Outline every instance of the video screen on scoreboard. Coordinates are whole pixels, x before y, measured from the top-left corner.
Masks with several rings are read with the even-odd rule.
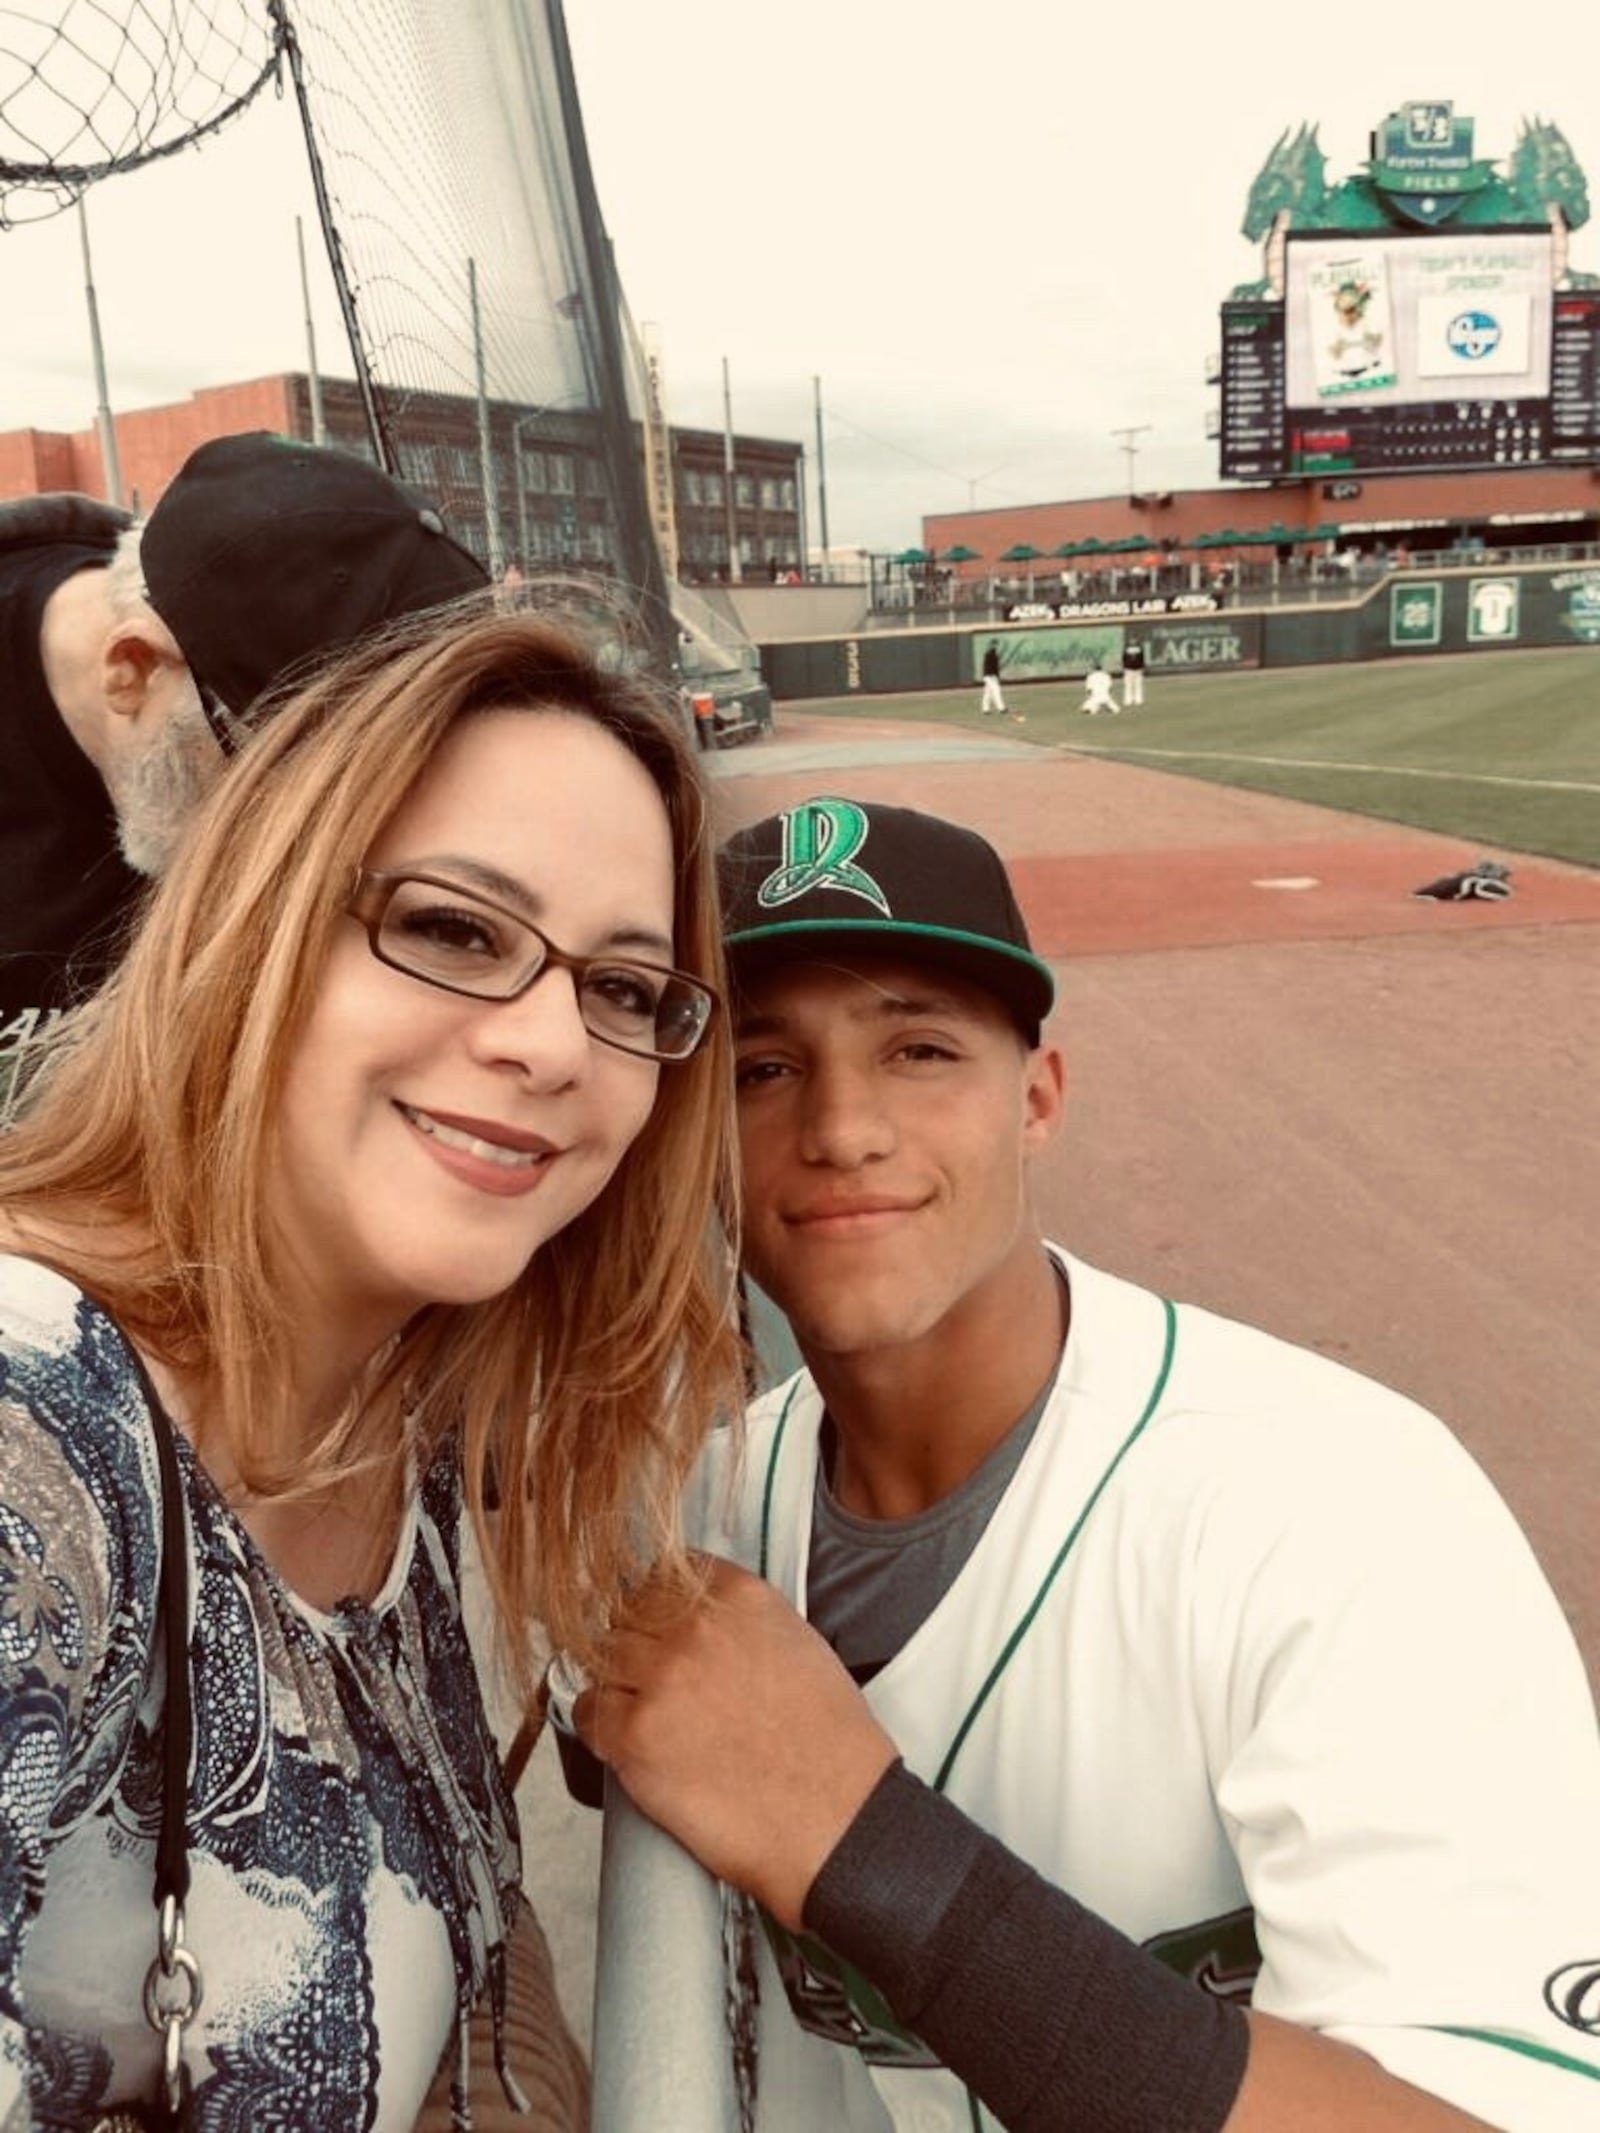
[[[1551,233],[1488,231],[1476,233],[1289,235],[1286,258],[1286,403],[1292,418],[1450,401],[1546,401],[1550,395],[1554,266]]]

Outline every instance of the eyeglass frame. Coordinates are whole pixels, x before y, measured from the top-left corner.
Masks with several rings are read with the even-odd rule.
[[[705,980],[676,968],[626,956],[578,956],[562,949],[525,916],[477,890],[421,869],[396,871],[357,867],[342,911],[363,927],[372,956],[382,965],[431,988],[492,1005],[506,1004],[522,997],[552,968],[569,970],[575,978],[580,1017],[587,1036],[629,1056],[669,1065],[682,1064],[696,1055],[723,1004],[718,991]],[[486,993],[428,976],[396,960],[380,948],[380,932],[393,896],[402,885],[416,882],[467,898],[532,935],[543,951],[540,962],[512,992]],[[653,976],[673,979],[704,998],[708,1008],[690,1049],[677,1054],[635,1047],[591,1028],[582,1015],[582,977],[595,965],[649,972]],[[373,890],[380,891],[381,901],[372,903]]]

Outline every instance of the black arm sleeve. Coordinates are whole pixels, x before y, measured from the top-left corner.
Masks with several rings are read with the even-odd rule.
[[[1033,1870],[898,1763],[885,1774],[818,1874],[805,1902],[804,1925],[873,1980],[897,2014],[1013,2133],[1219,2133],[1239,2091],[1249,2047],[1243,2011],[1201,1992]]]

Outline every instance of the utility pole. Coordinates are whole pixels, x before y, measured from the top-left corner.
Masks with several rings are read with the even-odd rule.
[[[820,377],[814,375],[814,395],[819,516],[819,527],[822,551],[823,581],[831,583],[831,560],[828,524],[823,412],[820,388]]]
[[[326,427],[320,375],[318,364],[302,220],[296,215],[295,224],[307,351],[310,415],[313,443],[319,446],[326,444]]]
[[[728,582],[732,584],[741,582],[742,572],[738,546],[735,501],[735,465],[728,358],[724,357],[722,363],[724,408],[724,474],[725,508],[728,551]]]
[[[497,586],[502,575],[504,560],[499,520],[496,475],[493,453],[491,424],[486,388],[486,375],[475,259],[467,260],[476,389],[481,482],[484,505],[489,568],[492,579]]]
[[[103,472],[108,502],[119,508],[123,507],[124,495],[115,422],[109,406],[108,386],[93,277],[87,219],[82,192],[76,198],[85,281],[86,302],[97,397],[96,419],[102,455]]]
[[[1137,493],[1135,475],[1136,460],[1140,448],[1137,439],[1151,429],[1150,423],[1114,429],[1111,433],[1119,442],[1119,448],[1126,454],[1128,461],[1128,494],[1130,499]]]

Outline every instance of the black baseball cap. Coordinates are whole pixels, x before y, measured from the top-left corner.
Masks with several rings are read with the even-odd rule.
[[[353,453],[257,432],[212,439],[190,455],[149,515],[141,540],[141,560],[149,603],[173,634],[198,685],[242,717],[258,697],[394,619],[485,589],[489,579],[483,565],[450,535],[432,502]]]
[[[785,960],[833,947],[879,949],[947,969],[1000,999],[1032,1044],[1054,1003],[1055,989],[1051,969],[1035,955],[1004,864],[992,846],[976,832],[939,817],[902,807],[817,796],[735,833],[719,853],[726,949],[736,985]]]

